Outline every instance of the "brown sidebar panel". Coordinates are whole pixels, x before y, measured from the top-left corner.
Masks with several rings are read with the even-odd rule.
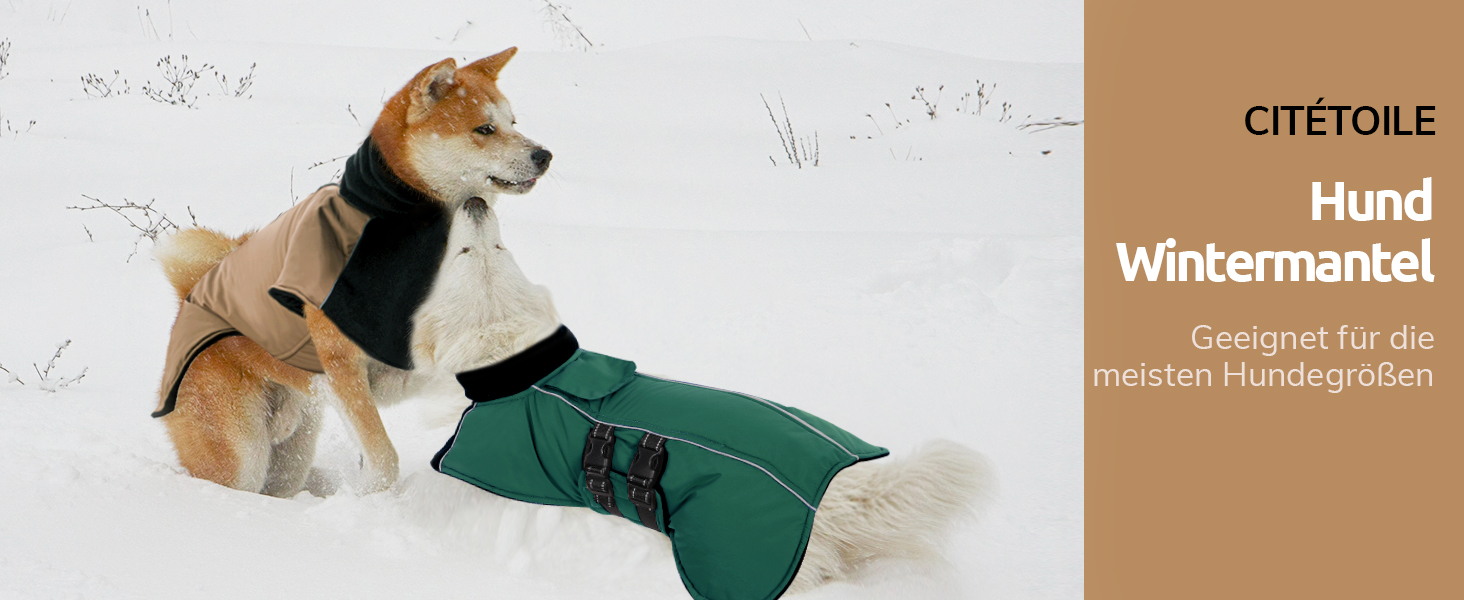
[[[1177,2],[1144,0],[1086,4],[1085,240],[1086,596],[1089,600],[1464,598],[1458,567],[1464,556],[1464,370],[1461,359],[1464,264],[1464,133],[1463,8],[1456,2]],[[1352,261],[1355,280],[1368,262],[1369,281],[1272,281],[1276,258],[1265,260],[1266,281],[1194,281],[1198,267],[1224,275],[1234,252],[1246,251],[1253,267],[1236,258],[1239,275],[1252,274],[1260,252],[1366,252]],[[1313,182],[1329,197],[1339,181],[1365,205],[1366,191],[1422,192],[1428,177],[1431,206],[1424,221],[1422,193],[1402,218],[1367,221],[1312,218]],[[1127,282],[1117,243],[1151,252],[1171,237],[1177,242],[1160,252],[1198,252],[1203,261],[1186,263],[1188,281],[1147,280],[1142,264]],[[1423,258],[1425,238],[1432,282],[1423,281],[1424,267],[1375,256],[1374,250]],[[1413,282],[1375,280],[1379,271],[1419,277]],[[1363,136],[1373,121],[1362,105],[1388,123]],[[1210,261],[1207,243],[1228,258]]]

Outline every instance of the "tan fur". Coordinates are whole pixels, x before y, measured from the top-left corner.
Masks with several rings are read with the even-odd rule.
[[[462,135],[483,123],[481,105],[485,103],[500,103],[505,101],[496,84],[499,71],[516,52],[518,48],[510,48],[457,69],[455,59],[449,58],[423,69],[400,91],[385,104],[371,134],[386,161],[403,181],[420,190],[432,189],[412,161],[410,147],[417,138],[435,135],[445,137]],[[514,141],[511,136],[468,136],[480,146],[510,143]]]
[[[237,489],[286,496],[299,492],[314,452],[314,427],[318,419],[318,410],[309,399],[310,373],[282,363],[242,335],[223,339],[202,352],[194,361],[180,385],[177,408],[163,419],[178,452],[180,462],[192,475]],[[298,437],[309,442],[304,449],[290,443]],[[294,469],[280,468],[292,464]]]
[[[343,415],[354,431],[376,480],[370,483],[370,489],[386,489],[396,482],[398,474],[398,456],[386,432],[373,397],[368,374],[368,359],[364,352],[352,342],[317,307],[305,306],[307,326]]]
[[[190,228],[165,238],[164,242],[155,249],[154,254],[162,265],[165,275],[173,286],[179,300],[184,299],[201,278],[231,252],[249,238],[249,232],[236,238],[208,228]]]

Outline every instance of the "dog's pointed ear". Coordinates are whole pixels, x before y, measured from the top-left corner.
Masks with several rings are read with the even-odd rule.
[[[499,72],[516,53],[517,47],[510,47],[505,50],[493,55],[479,60],[469,64],[464,68],[474,69],[496,80]]]
[[[408,104],[407,119],[408,124],[414,124],[426,118],[432,109],[448,93],[455,83],[454,78],[457,68],[456,61],[452,58],[448,58],[421,71],[408,86],[407,93]]]

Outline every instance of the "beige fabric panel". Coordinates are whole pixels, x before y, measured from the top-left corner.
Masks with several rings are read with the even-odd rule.
[[[269,295],[272,287],[293,295],[311,305],[320,306],[327,297],[370,217],[346,203],[335,186],[326,186],[293,207],[258,232],[200,279],[184,302],[170,340],[159,410],[163,409],[190,360],[209,342],[222,334],[235,331],[249,338],[277,359],[304,370],[320,373],[323,369],[302,317]]]
[[[167,400],[183,374],[189,362],[209,343],[219,335],[232,331],[228,323],[211,312],[185,299],[181,304],[178,316],[172,329],[161,387],[159,404],[154,413],[167,409]]]
[[[318,307],[322,305],[345,266],[370,217],[349,204],[338,192],[338,187],[330,186],[319,191],[308,200],[311,204],[310,209],[299,215],[293,227],[282,269],[272,287],[294,294],[311,305]]]

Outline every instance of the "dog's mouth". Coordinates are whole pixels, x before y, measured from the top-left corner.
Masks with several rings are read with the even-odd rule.
[[[513,194],[521,194],[530,190],[536,183],[538,178],[536,177],[520,181],[513,181],[491,176],[487,176],[491,183],[502,192]]]

